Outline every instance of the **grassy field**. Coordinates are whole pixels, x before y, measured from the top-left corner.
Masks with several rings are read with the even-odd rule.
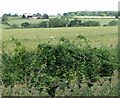
[[[63,28],[38,28],[22,29],[3,29],[2,32],[2,41],[6,43],[8,46],[8,47],[12,49],[14,46],[11,42],[11,36],[12,36],[17,39],[18,39],[27,47],[31,48],[31,49],[36,47],[38,43],[43,42],[47,42],[52,40],[52,43],[57,43],[60,38],[63,37],[67,38],[71,40],[76,39],[74,38],[78,35],[82,35],[86,37],[93,46],[101,46],[99,45],[109,46],[111,45],[116,46],[118,42],[117,43],[118,39],[118,27],[116,26],[109,26],[105,27],[99,26],[101,27],[79,27]],[[51,38],[51,36],[55,38],[53,41]]]
[[[33,24],[36,23],[40,23],[42,21],[47,21],[47,19],[23,19],[19,18],[21,19],[12,19],[7,22],[10,24],[18,24],[20,27],[23,22],[28,22]]]

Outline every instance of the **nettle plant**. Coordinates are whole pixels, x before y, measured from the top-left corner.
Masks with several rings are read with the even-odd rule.
[[[108,49],[102,47],[98,48],[92,47],[91,46],[88,41],[84,36],[80,35],[79,35],[74,39],[76,40],[71,41],[62,37],[57,45],[55,45],[48,43],[43,43],[38,45],[37,50],[32,50],[32,51],[27,49],[17,40],[13,38],[11,39],[15,42],[16,46],[15,50],[12,54],[7,51],[6,52],[6,47],[3,47],[2,57],[3,71],[2,80],[4,85],[9,86],[9,85],[13,86],[16,84],[26,84],[28,88],[30,88],[34,87],[39,90],[40,94],[45,88],[48,94],[52,96],[55,96],[55,92],[58,87],[61,89],[65,89],[65,86],[69,88],[70,82],[76,78],[77,78],[79,88],[84,78],[86,79],[89,87],[94,82],[98,81],[101,77],[108,76],[112,76],[114,69],[115,71],[116,65],[116,60],[113,55],[112,55]]]

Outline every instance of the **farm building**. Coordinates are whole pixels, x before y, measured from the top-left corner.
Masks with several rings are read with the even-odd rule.
[[[42,16],[38,16],[30,14],[31,13],[27,14],[25,13],[26,18],[29,19],[42,19]]]

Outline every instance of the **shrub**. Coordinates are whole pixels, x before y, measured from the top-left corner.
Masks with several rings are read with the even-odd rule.
[[[100,23],[97,21],[85,21],[87,22],[83,22],[83,26],[100,26]]]
[[[23,14],[22,17],[24,20],[26,18],[25,14]]]
[[[30,25],[30,23],[26,22],[24,22],[20,25],[24,28],[28,28]]]
[[[52,27],[65,27],[67,23],[67,20],[63,19],[55,18],[51,19],[49,19],[49,26]]]
[[[8,17],[5,15],[3,15],[2,18],[2,23],[3,23],[7,21],[8,21]]]
[[[70,27],[81,26],[82,25],[81,20],[75,19],[73,20],[71,20],[68,26]]]
[[[50,26],[48,25],[49,23],[47,21],[43,21],[37,25],[41,28],[45,28]]]
[[[76,44],[75,41],[70,42],[69,40],[62,37],[57,45],[53,45],[48,43],[39,44],[37,48],[37,50],[32,51],[28,51],[22,44],[15,39],[13,38],[14,43],[15,41],[16,47],[14,53],[12,54],[7,51],[3,50],[6,48],[3,48],[2,56],[3,70],[3,74],[2,78],[3,82],[6,86],[10,86],[9,85],[13,86],[16,84],[25,84],[30,88],[35,87],[40,93],[45,89],[48,94],[52,96],[55,96],[55,92],[58,87],[62,89],[69,88],[70,83],[75,79],[78,81],[77,86],[81,87],[80,86],[80,85],[84,78],[85,78],[88,83],[88,86],[91,87],[92,83],[99,80],[100,77],[109,76],[111,77],[116,66],[116,59],[110,54],[109,50],[108,50],[104,48],[94,48],[92,47],[86,42],[87,40],[84,36],[80,35],[76,37],[79,44]],[[82,43],[84,43],[85,44],[81,44],[81,39],[82,41],[83,39]],[[77,46],[79,45],[80,47]]]
[[[47,14],[43,14],[42,18],[43,16],[43,19],[49,19],[49,16]]]

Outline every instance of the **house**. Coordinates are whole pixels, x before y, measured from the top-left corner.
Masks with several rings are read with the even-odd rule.
[[[30,19],[42,19],[42,16],[38,16],[32,15],[28,15],[27,18]]]
[[[28,15],[27,18],[33,18],[33,16],[32,15]]]

